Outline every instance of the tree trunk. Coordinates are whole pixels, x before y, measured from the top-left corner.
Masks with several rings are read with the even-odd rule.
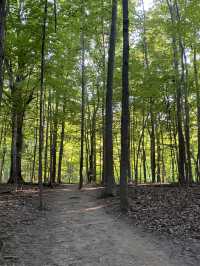
[[[155,120],[153,108],[154,102],[151,96],[150,99],[150,122],[151,126],[150,137],[150,152],[151,170],[152,181],[153,183],[155,182],[156,172],[156,160],[155,133]],[[147,72],[147,75],[149,75],[149,64],[148,51],[148,47],[146,35],[146,15],[144,5],[144,1],[142,0],[143,18],[143,36],[144,54],[144,62],[145,68]]]
[[[197,128],[198,126],[197,137],[198,144],[197,151],[197,179],[199,183],[200,177],[200,90],[199,86],[198,71],[197,62],[196,47],[194,47],[194,60],[193,58],[194,71],[195,85],[197,101]]]
[[[144,143],[144,138],[143,141],[143,159],[142,157],[143,161],[143,168],[144,182],[145,184],[147,182],[147,178],[146,167],[146,153]]]
[[[20,184],[24,182],[22,177],[21,170],[22,147],[23,143],[23,136],[22,129],[23,125],[24,113],[25,112],[21,111],[18,112],[14,106],[13,110],[12,119],[12,135],[11,154],[11,162],[10,177],[8,181],[8,183],[15,183],[16,185]]]
[[[3,79],[4,73],[3,69],[4,55],[4,44],[5,30],[5,26],[6,8],[6,0],[1,0],[0,3],[0,105],[1,103],[3,88]]]
[[[91,149],[90,147],[89,163],[89,181],[91,184],[91,181],[95,181],[94,170],[94,163],[95,147],[95,141],[96,127],[95,129],[96,125],[96,120],[95,109],[93,115],[92,119],[92,123],[90,133],[90,145]]]
[[[56,107],[53,120],[53,128],[52,137],[51,154],[51,159],[52,165],[50,175],[50,185],[53,186],[56,182],[56,174],[57,156],[57,138],[58,124],[57,117],[58,107],[58,103],[56,99]]]
[[[157,128],[157,135],[156,133],[157,137],[157,182],[160,183],[161,181],[161,150],[160,139],[160,135],[159,128]],[[158,122],[159,123],[160,123],[159,119]]]
[[[46,32],[46,24],[47,18],[48,4],[47,0],[45,0],[44,5],[44,9],[42,31],[41,56],[40,79],[40,104],[39,108],[40,116],[39,135],[39,163],[38,172],[39,192],[39,206],[41,210],[43,207],[43,201],[42,197],[43,189],[43,156],[44,136],[44,130],[43,117],[44,113],[43,113],[44,93],[44,84],[45,64],[45,52]]]
[[[104,171],[106,188],[105,192],[107,196],[112,195],[113,195],[113,191],[115,183],[114,177],[113,160],[113,137],[112,135],[113,119],[112,101],[113,95],[113,85],[114,63],[115,55],[116,37],[117,15],[117,0],[113,0],[112,3],[112,18],[111,25],[110,38],[108,56],[108,64],[107,77],[106,100],[105,123],[105,146],[104,167]]]
[[[101,152],[101,169],[103,170],[100,170],[101,176],[101,182],[104,186],[105,184],[105,172],[104,168],[105,154],[105,101],[106,83],[106,56],[105,39],[104,20],[104,0],[101,1],[102,9],[102,48],[103,51],[102,56],[103,67],[102,74],[103,85],[102,88],[103,89],[102,96],[102,106],[101,104],[102,110],[101,109],[102,119],[102,142],[101,147],[102,145]]]
[[[60,184],[62,180],[61,181],[62,167],[62,160],[63,156],[64,144],[65,128],[65,122],[63,118],[62,125],[61,133],[60,142],[59,158],[58,167],[58,173],[57,182]],[[64,114],[64,111],[63,112]]]
[[[129,108],[129,71],[129,31],[128,8],[128,0],[122,0],[123,10],[123,54],[122,77],[122,105],[121,128],[121,150],[120,173],[120,204],[121,210],[126,212],[128,209],[128,187],[127,182],[128,178],[129,156],[130,149],[129,148],[129,123],[130,119]]]
[[[176,112],[178,139],[178,173],[179,183],[183,184],[186,183],[186,177],[185,166],[186,162],[185,145],[185,140],[183,132],[182,123],[183,123],[182,118],[182,91],[180,79],[179,68],[178,52],[177,45],[177,41],[176,32],[172,34],[172,45],[173,51],[174,71],[174,79],[176,91]],[[174,9],[174,7],[169,0],[166,0],[167,2],[171,17],[171,22],[175,29],[176,27],[176,15]]]
[[[82,0],[82,5],[81,9],[82,13],[82,20],[81,39],[81,81],[82,93],[81,112],[81,142],[80,147],[81,145],[80,152],[80,160],[79,179],[79,188],[80,190],[83,186],[83,172],[84,154],[84,144],[85,126],[85,45],[84,26],[85,8],[84,4],[84,0]]]
[[[89,131],[86,125],[85,130],[85,152],[86,150],[85,155],[85,162],[87,177],[87,182],[90,183],[89,170],[89,158],[90,150],[89,135]]]
[[[0,183],[2,183],[3,179],[2,181],[3,173],[4,166],[6,153],[7,152],[6,143],[7,130],[7,126],[5,124],[4,130],[4,134],[0,137],[2,137],[3,144],[2,151],[2,156],[0,168]]]
[[[162,147],[161,164],[162,162],[162,175],[161,182],[164,183],[165,183],[166,173],[165,158],[165,152],[164,141],[163,130],[161,130]],[[171,147],[170,150],[171,152]]]
[[[192,183],[192,170],[191,159],[190,138],[190,113],[189,115],[190,110],[188,100],[188,85],[189,79],[188,75],[187,58],[185,50],[184,41],[179,30],[178,31],[179,46],[181,57],[181,83],[184,90],[183,92],[184,96],[184,112],[185,117],[184,121],[185,141],[185,152],[186,156],[185,165],[186,170],[185,172],[186,176],[185,176],[187,184]],[[175,0],[174,3],[177,23],[181,24],[182,23],[180,15],[179,6],[177,0]]]
[[[152,182],[154,183],[156,180],[156,151],[155,134],[155,128],[154,115],[152,110],[151,111],[150,113],[151,127],[150,138],[151,152],[150,150],[151,156],[151,170]],[[151,104],[150,109],[153,109],[152,108],[153,103],[151,100],[150,104],[150,106]]]
[[[2,183],[3,179],[2,181],[3,175],[4,165],[5,161],[6,151],[6,147],[4,147],[3,150],[2,154],[2,158],[0,166],[0,183]]]
[[[48,168],[48,155],[49,139],[49,129],[50,113],[51,97],[51,92],[49,92],[48,103],[48,105],[46,117],[46,132],[45,143],[45,147],[44,164],[44,183],[48,183],[48,175],[47,177],[48,170],[47,172]]]
[[[32,166],[31,181],[32,184],[35,178],[35,172],[36,156],[37,151],[38,135],[38,128],[36,124],[36,127],[34,129],[34,142],[35,140],[34,147],[33,161]]]

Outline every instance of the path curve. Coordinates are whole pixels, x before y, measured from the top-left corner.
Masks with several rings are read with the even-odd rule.
[[[63,186],[62,189],[51,190],[45,191],[45,201],[49,209],[44,211],[39,217],[31,222],[15,228],[15,241],[12,248],[12,256],[18,259],[11,264],[4,265],[47,266],[115,266],[127,266],[131,265],[138,266],[181,266],[188,265],[183,262],[180,257],[173,258],[174,250],[170,246],[165,248],[149,236],[145,234],[141,234],[139,230],[129,225],[120,217],[115,217],[105,211],[105,200],[96,198],[97,189],[93,188],[87,188],[79,192],[75,186]]]

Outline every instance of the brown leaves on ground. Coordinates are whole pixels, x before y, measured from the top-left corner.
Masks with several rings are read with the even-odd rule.
[[[200,185],[195,185],[191,187],[187,187],[164,185],[156,186],[158,185],[142,185],[140,186],[131,186],[129,189],[129,195],[130,209],[129,216],[135,225],[140,225],[150,231],[159,232],[169,237],[178,243],[184,245],[184,250],[189,250],[197,254],[200,252]]]
[[[134,219],[137,224],[142,224],[149,229],[156,230],[167,233],[184,238],[193,238],[200,239],[200,186],[188,187],[157,186],[139,186],[137,187],[131,187],[129,192],[130,202],[130,209],[131,207],[130,216]]]
[[[23,226],[28,224],[32,224],[34,221],[40,214],[40,213],[37,207],[37,199],[38,195],[36,186],[27,186],[23,188],[19,188],[17,192],[14,186],[6,185],[0,185],[0,214],[1,212],[0,219],[0,265],[16,265],[18,258],[14,255],[12,253],[13,246],[15,242],[16,238],[16,232],[19,228],[23,228]]]

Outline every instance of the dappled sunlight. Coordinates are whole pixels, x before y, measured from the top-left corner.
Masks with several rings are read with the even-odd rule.
[[[104,188],[103,186],[101,187],[85,187],[81,190],[84,191],[89,191],[100,190]]]
[[[72,192],[74,190],[67,188],[62,188],[61,190],[63,191]]]
[[[66,214],[69,214],[72,213],[70,214],[77,213],[75,214],[79,213],[83,213],[94,212],[98,210],[102,209],[110,205],[108,204],[101,204],[103,205],[93,206],[95,207],[84,208],[72,210],[67,211]]]
[[[56,190],[57,191],[61,191],[70,192],[75,191],[71,188],[66,188],[68,187],[62,188],[64,187],[58,188],[60,187],[52,189],[55,191]],[[49,190],[48,191],[48,192],[53,190],[51,189]]]

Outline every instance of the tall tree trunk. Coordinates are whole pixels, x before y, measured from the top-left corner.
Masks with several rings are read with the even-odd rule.
[[[143,157],[142,155],[143,159],[142,157],[143,161],[143,168],[144,182],[145,184],[147,182],[147,178],[146,167],[146,154],[144,142],[144,137],[143,140]]]
[[[133,171],[134,171],[132,162],[133,160],[132,161],[133,157],[132,159],[133,155],[133,127],[132,114],[132,110],[133,106],[130,106],[130,173],[131,171],[130,176],[132,178],[127,181],[130,183],[131,183],[133,179]]]
[[[150,106],[151,104],[150,109],[151,109],[150,114],[151,125],[150,138],[150,144],[151,148],[150,152],[151,156],[151,170],[152,182],[154,183],[156,180],[156,149],[155,132],[155,123],[154,114],[152,110],[152,105],[153,103],[151,99]]]
[[[50,118],[50,138],[49,136],[50,140],[49,150],[49,154],[50,160],[49,158],[50,163],[49,168],[49,183],[50,187],[51,185],[53,186],[51,178],[52,168],[53,168],[52,153],[53,137],[53,123],[52,106],[51,104],[50,111],[51,109],[50,113],[51,111]]]
[[[8,183],[14,183],[17,185],[24,182],[22,177],[21,168],[22,149],[23,141],[23,135],[22,128],[23,126],[24,112],[20,110],[17,110],[16,104],[14,104],[12,112],[12,134],[11,153],[11,160],[10,177],[8,181]]]
[[[145,143],[145,130],[146,126],[145,121],[145,113],[143,110],[143,130],[142,134],[143,132],[142,137],[142,156],[143,172],[144,178],[144,182],[145,184],[147,180],[146,165],[146,158]]]
[[[42,197],[43,187],[43,156],[44,134],[44,130],[43,117],[44,113],[43,113],[44,93],[44,84],[45,64],[45,52],[46,32],[46,24],[47,18],[48,4],[47,0],[45,0],[44,5],[43,23],[42,28],[42,35],[41,54],[41,65],[40,72],[40,103],[39,110],[40,114],[39,137],[39,163],[38,172],[39,192],[39,201],[40,199],[39,206],[41,210],[43,207],[43,201]]]
[[[142,130],[138,143],[138,146],[135,158],[135,182],[137,185],[138,181],[138,168],[139,158],[141,151],[141,144],[144,140],[144,134],[145,130],[148,117],[147,115],[146,121],[143,113],[143,115]]]
[[[3,179],[2,181],[3,175],[4,165],[5,161],[6,151],[7,151],[5,146],[4,148],[3,146],[2,157],[0,165],[0,183],[2,183]]]
[[[160,183],[161,181],[161,152],[160,137],[160,130],[161,129],[157,128],[157,135],[156,133],[157,137],[157,182]],[[158,123],[160,123],[159,119],[158,118]]]
[[[4,118],[3,123],[0,136],[0,146],[2,150],[1,162],[0,169],[0,183],[2,183],[4,165],[5,161],[6,151],[7,153],[6,142],[6,138],[7,134],[8,126]]]
[[[105,145],[104,168],[104,172],[106,188],[105,192],[107,196],[112,195],[113,195],[113,191],[115,183],[114,177],[113,160],[113,137],[112,135],[113,119],[112,101],[113,95],[113,86],[114,64],[115,55],[116,37],[117,15],[117,0],[113,0],[112,3],[112,19],[111,24],[110,39],[109,43],[108,60],[107,81],[106,96],[106,100],[105,123]]]
[[[184,99],[184,107],[185,117],[184,121],[185,141],[185,147],[186,159],[185,163],[186,173],[186,182],[187,184],[192,183],[192,170],[191,159],[190,138],[190,110],[188,100],[188,85],[189,79],[188,75],[187,58],[185,50],[184,41],[180,31],[178,27],[178,32],[179,46],[181,57],[181,72],[182,70],[181,77],[181,81],[183,89]],[[180,14],[179,5],[177,1],[178,0],[174,0],[174,4],[175,8],[176,16],[177,23],[181,24],[182,23]]]
[[[166,173],[165,158],[165,153],[164,140],[163,131],[161,128],[161,135],[162,151],[161,155],[162,171],[162,175],[161,182],[164,183],[165,183]],[[170,150],[171,152],[171,147]]]
[[[156,152],[155,129],[155,117],[153,108],[154,102],[151,96],[150,99],[150,122],[151,126],[150,137],[150,152],[151,170],[152,181],[153,183],[155,182],[156,172]],[[144,6],[144,1],[142,0],[143,18],[143,37],[144,55],[144,63],[147,75],[149,75],[149,64],[148,51],[148,47],[146,33],[146,14]]]
[[[36,160],[37,151],[38,141],[38,125],[39,127],[38,123],[38,121],[39,123],[38,118],[35,123],[34,132],[34,143],[33,158],[31,169],[30,180],[31,183],[34,183],[35,177]],[[37,97],[36,104],[37,116],[38,114],[38,109],[39,111],[38,104],[39,96],[37,92]]]
[[[128,209],[128,185],[127,185],[129,161],[129,151],[130,153],[129,144],[129,123],[130,119],[129,108],[129,56],[129,31],[128,8],[128,0],[122,0],[123,12],[123,54],[122,77],[122,105],[121,128],[121,150],[120,173],[120,202],[121,210],[126,212]]]
[[[92,116],[91,126],[90,133],[90,147],[89,164],[89,182],[94,181],[93,178],[94,180],[94,162],[95,146],[94,148],[95,140],[95,134],[96,129],[95,128],[96,124],[95,109],[94,112]]]
[[[38,127],[37,127],[39,125],[35,125],[37,126],[34,129],[34,142],[35,140],[34,147],[33,159],[32,168],[31,178],[31,182],[32,184],[35,178],[35,172],[36,156],[37,152],[38,136]]]
[[[131,135],[130,137],[131,131],[130,126],[130,122],[129,120],[129,125],[128,140],[128,170],[127,168],[128,174],[128,182],[130,182],[132,178],[131,173]],[[130,112],[129,110],[129,114],[130,115]],[[129,116],[129,118],[131,117]]]
[[[102,142],[101,147],[102,145],[101,152],[101,166],[102,170],[100,170],[101,176],[101,182],[104,186],[105,184],[105,172],[104,168],[105,148],[105,101],[106,83],[106,53],[105,42],[105,38],[104,19],[104,0],[101,1],[102,9],[102,48],[103,52],[102,53],[102,60],[103,64],[102,75],[103,84],[102,89],[103,90],[102,95],[102,103],[101,108],[102,108],[101,112],[102,116]]]
[[[63,156],[64,144],[65,128],[65,121],[63,117],[62,126],[61,132],[60,143],[59,157],[58,166],[58,173],[57,182],[60,184],[62,180],[61,181],[62,169],[62,162]],[[62,108],[64,109],[64,107]],[[64,114],[64,110],[63,111]]]
[[[3,79],[4,73],[3,69],[4,55],[4,43],[5,31],[5,27],[6,9],[6,0],[1,0],[0,3],[0,105],[1,103],[3,88]]]
[[[56,182],[56,173],[57,157],[57,124],[56,122],[53,126],[52,142],[51,151],[51,158],[52,164],[50,176],[50,184],[53,186]]]
[[[85,151],[86,149],[85,156],[85,162],[87,177],[87,182],[90,183],[89,168],[89,160],[90,148],[89,135],[89,131],[86,125],[85,130]]]
[[[51,153],[51,157],[52,165],[50,175],[50,185],[53,186],[56,182],[56,175],[57,157],[57,140],[58,122],[57,118],[58,108],[58,102],[56,98],[56,106],[54,115],[53,120],[53,127],[52,138]]]
[[[11,118],[12,135],[11,148],[11,156],[10,177],[7,183],[15,183],[17,187],[17,185],[24,182],[21,172],[22,149],[23,143],[23,125],[26,107],[30,103],[32,99],[32,96],[33,90],[30,94],[27,99],[24,99],[23,96],[21,89],[18,85],[19,84],[25,80],[22,76],[17,75],[15,82],[14,81],[13,73],[11,64],[9,64],[7,60],[7,67],[9,78],[9,85],[11,92],[12,107]]]
[[[182,184],[186,182],[185,163],[186,163],[185,152],[185,141],[183,133],[182,122],[182,106],[181,102],[182,96],[181,88],[177,79],[177,77],[175,77],[176,81],[176,97],[177,115],[177,122],[178,140],[178,166],[179,178],[179,182]],[[176,71],[175,76],[178,75],[178,66],[176,56],[174,53],[174,59],[175,69]],[[174,51],[176,54],[175,50]]]
[[[178,139],[178,169],[179,183],[183,184],[186,183],[186,177],[185,166],[186,162],[185,145],[185,140],[183,132],[182,105],[182,90],[181,86],[179,70],[179,66],[178,53],[176,32],[175,31],[172,35],[172,45],[173,51],[174,71],[174,79],[176,91],[176,112]],[[167,2],[170,13],[172,26],[176,29],[176,17],[174,4],[173,4],[168,0],[166,0]]]
[[[81,140],[80,159],[79,180],[79,188],[80,190],[83,186],[83,173],[84,155],[84,148],[85,122],[85,45],[84,26],[84,21],[85,13],[84,0],[82,0],[82,17],[83,23],[82,21],[81,38],[81,77],[82,75],[81,81],[82,93],[81,112]]]
[[[194,47],[194,57],[193,61],[194,69],[194,75],[195,85],[197,101],[197,128],[198,126],[197,137],[198,144],[197,151],[197,177],[198,183],[200,180],[200,93],[199,80],[198,75],[197,58],[196,47]]]
[[[48,171],[47,172],[48,168],[48,155],[49,139],[49,126],[50,116],[50,112],[51,96],[51,92],[49,92],[48,100],[48,104],[46,118],[46,132],[45,143],[45,147],[44,164],[44,182],[47,183],[48,183],[48,175],[47,177]]]
[[[92,117],[91,126],[91,138],[90,145],[91,143],[90,156],[90,165],[91,181],[96,182],[96,123],[97,113],[99,109],[100,100],[99,95],[99,89],[98,92],[98,98],[97,105],[94,104]]]

